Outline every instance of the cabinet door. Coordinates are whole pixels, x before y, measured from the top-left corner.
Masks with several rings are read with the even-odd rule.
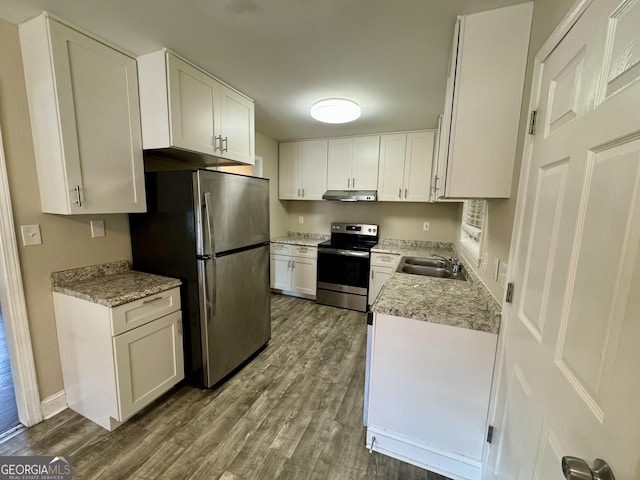
[[[254,102],[229,88],[221,85],[220,102],[220,117],[221,157],[252,165],[255,163],[255,149]]]
[[[327,183],[327,190],[347,190],[353,188],[351,184],[353,179],[352,174],[352,163],[354,138],[341,138],[339,139],[329,139],[328,144]]]
[[[306,141],[302,142],[302,163],[301,198],[304,200],[322,200],[322,195],[326,192],[327,178],[327,160],[328,140],[318,140],[316,141]]]
[[[49,180],[39,184],[46,190],[42,195],[43,211],[53,213],[111,213],[142,212],[146,210],[136,60],[53,20],[49,20],[55,84],[60,124],[46,136],[60,135],[64,154],[64,171],[66,175],[66,188]],[[47,205],[49,197],[58,205],[66,203],[67,209],[51,208]],[[55,201],[58,196],[63,198],[62,202]],[[47,141],[37,137],[36,142]]]
[[[393,272],[393,267],[371,267],[370,280],[368,300],[370,306],[373,304],[383,286],[391,276]]]
[[[219,123],[219,110],[216,106],[217,97],[223,86],[206,74],[188,63],[170,54],[167,54],[168,86],[170,115],[171,143],[177,147],[212,155],[221,153],[216,148],[215,132]],[[217,147],[220,147],[220,139],[218,139]]]
[[[301,175],[302,155],[302,142],[292,142],[288,143],[281,143],[279,146],[279,199],[299,199],[301,195],[300,179]]]
[[[294,257],[293,262],[291,289],[293,291],[314,296],[316,295],[317,273],[317,261],[318,260],[298,257]]]
[[[143,408],[184,378],[182,331],[181,326],[181,312],[176,312],[112,338],[116,368],[116,381],[118,390],[120,421],[124,420]]]
[[[368,136],[366,137],[355,137],[353,140],[353,156],[352,179],[351,188],[359,190],[377,190],[378,186],[378,171],[380,147],[380,136]]]
[[[430,191],[432,166],[433,150],[435,135],[434,131],[407,133],[406,154],[404,176],[404,200],[412,202],[428,202]]]
[[[380,144],[380,154],[378,184],[378,200],[383,201],[402,201],[404,193],[403,189],[404,167],[406,144],[406,134],[381,135]]]
[[[270,255],[270,288],[275,289],[289,291],[291,290],[291,259],[289,256],[273,255]]]

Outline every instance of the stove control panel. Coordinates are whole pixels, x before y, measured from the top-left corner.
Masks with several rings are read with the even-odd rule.
[[[374,237],[378,235],[378,225],[364,224],[357,224],[336,222],[332,222],[331,227],[331,232],[333,233],[352,234],[357,235],[374,236]]]

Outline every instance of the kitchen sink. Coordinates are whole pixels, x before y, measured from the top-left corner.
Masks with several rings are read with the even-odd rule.
[[[437,258],[431,258],[409,257],[405,257],[404,263],[411,265],[415,265],[429,267],[435,267],[443,269],[447,267],[447,263],[445,260]]]
[[[454,275],[452,271],[451,264],[442,259],[436,258],[404,257],[397,270],[397,272],[415,275],[426,276],[459,280],[466,280],[466,277],[464,269]]]

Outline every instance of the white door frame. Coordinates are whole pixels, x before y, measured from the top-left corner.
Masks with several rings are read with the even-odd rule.
[[[0,129],[0,298],[10,360],[19,420],[26,426],[31,426],[43,420],[40,398],[36,375],[20,266],[12,210],[2,134]]]
[[[577,0],[537,53],[535,57],[528,111],[537,110],[539,99],[539,92],[542,81],[542,70],[541,65],[561,41],[589,6],[593,0]],[[527,121],[524,127],[526,131],[517,194],[517,200],[511,239],[507,277],[507,282],[512,282],[517,266],[516,252],[518,252],[524,218],[525,191],[528,183],[528,174],[532,156],[532,145],[534,141],[534,136],[527,133],[529,126]],[[505,364],[505,343],[511,318],[511,305],[504,300],[502,307],[502,317],[497,350],[497,364],[493,378],[492,393],[490,404],[490,419],[489,424],[496,426],[499,421],[497,417],[500,405],[504,403],[506,394],[501,381]],[[488,465],[490,448],[486,448],[484,458],[484,479],[490,479],[495,478],[492,470],[495,465]],[[498,441],[494,438],[492,446],[498,445]]]

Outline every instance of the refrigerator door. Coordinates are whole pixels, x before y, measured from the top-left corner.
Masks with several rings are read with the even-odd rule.
[[[196,174],[197,191],[199,195],[200,206],[204,217],[201,241],[202,248],[198,253],[202,255],[222,253],[264,243],[269,241],[269,184],[267,179],[203,170],[198,170]],[[210,242],[208,236],[208,232],[213,234]],[[211,245],[213,252],[207,251]]]
[[[258,246],[258,247],[200,262],[204,279],[203,292],[213,296],[205,301],[204,310],[208,313],[203,330],[203,338],[205,369],[205,386],[211,387],[240,365],[261,347],[267,343],[271,336],[269,270],[269,245]]]

